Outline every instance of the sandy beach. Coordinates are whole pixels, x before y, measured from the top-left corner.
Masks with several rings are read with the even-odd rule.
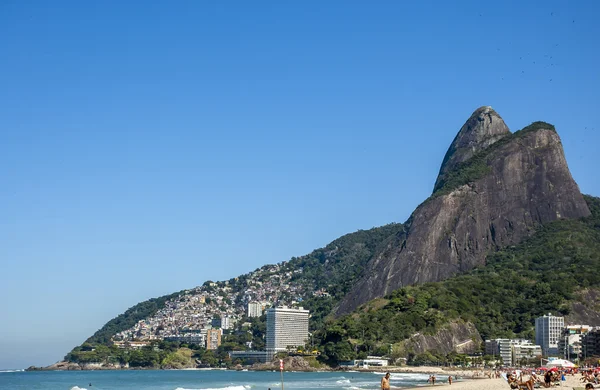
[[[442,371],[446,374],[443,377],[442,374],[436,375],[437,379],[440,383],[433,386],[421,386],[416,389],[420,389],[426,387],[450,387],[454,390],[511,390],[505,380],[501,378],[488,379],[487,377],[476,377],[471,378],[467,371],[457,371],[457,375],[461,376],[461,372],[465,379],[460,381],[455,382],[450,386],[447,382],[447,378],[451,371]],[[586,386],[579,381],[580,377],[579,375],[572,376],[566,376],[566,381],[561,381],[561,385],[552,387],[549,389],[562,390],[571,390],[575,387],[582,387]],[[540,387],[539,390],[545,390],[545,387]],[[526,375],[524,379],[529,379]]]

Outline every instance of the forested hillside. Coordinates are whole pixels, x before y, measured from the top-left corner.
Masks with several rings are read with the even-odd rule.
[[[153,315],[164,306],[167,301],[178,296],[180,292],[172,294],[150,299],[137,304],[118,316],[108,322],[100,329],[85,341],[85,343],[110,345],[111,344],[110,340],[113,335],[125,329],[129,328],[139,321]]]
[[[534,318],[549,312],[565,315],[569,314],[572,304],[581,298],[579,292],[589,288],[600,288],[600,198],[585,196],[592,215],[581,220],[559,220],[541,227],[535,235],[518,245],[490,254],[487,258],[487,264],[466,274],[454,277],[445,281],[401,288],[382,299],[377,299],[359,308],[351,314],[329,322],[315,334],[323,351],[323,359],[331,363],[373,353],[388,353],[390,344],[396,344],[417,333],[433,334],[450,321],[460,319],[475,324],[482,337],[514,337],[533,338]]]
[[[384,226],[347,234],[335,240],[323,248],[316,250],[305,256],[294,258],[282,265],[281,272],[287,272],[302,268],[304,272],[295,274],[289,281],[303,287],[309,292],[304,298],[304,305],[313,311],[313,322],[320,322],[322,318],[329,314],[333,305],[346,293],[360,275],[366,263],[380,245],[384,245],[387,239],[403,230],[402,224],[393,223]],[[154,315],[158,310],[164,307],[166,302],[179,296],[183,291],[168,295],[150,299],[135,305],[122,314],[111,320],[84,342],[91,344],[98,344],[111,345],[111,337],[118,333],[131,327],[139,321]],[[247,275],[241,275],[228,281],[233,291],[239,291],[247,288]],[[327,290],[328,296],[322,297],[314,297],[312,292],[321,289]],[[245,310],[244,302],[238,302],[241,312]],[[268,265],[259,269],[266,269]]]

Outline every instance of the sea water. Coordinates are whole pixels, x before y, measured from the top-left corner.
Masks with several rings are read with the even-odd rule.
[[[279,371],[269,372],[202,370],[155,370],[133,371],[50,371],[28,372],[9,370],[0,371],[0,390],[7,390],[120,390],[269,390],[281,390],[281,375]],[[312,389],[333,390],[374,390],[380,388],[380,381],[384,373],[344,372],[319,372],[315,373],[295,372],[283,372],[284,390]],[[391,387],[411,387],[426,385],[428,374],[394,373],[391,376]]]

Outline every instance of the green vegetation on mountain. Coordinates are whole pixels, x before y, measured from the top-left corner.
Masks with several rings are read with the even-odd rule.
[[[84,342],[90,344],[96,344],[111,345],[111,337],[117,333],[130,328],[138,322],[157,313],[160,309],[164,307],[166,302],[180,295],[182,292],[178,292],[172,294],[150,299],[137,304],[118,316],[106,323],[102,328],[97,331],[89,338]]]
[[[457,188],[463,185],[471,183],[484,177],[491,172],[490,162],[494,157],[494,153],[503,146],[532,132],[544,129],[556,131],[554,126],[545,122],[538,121],[522,129],[504,137],[487,148],[477,153],[472,157],[462,163],[458,164],[455,169],[446,173],[443,178],[439,182],[430,198],[432,198],[450,193]]]
[[[311,330],[319,328],[324,318],[331,313],[334,306],[352,287],[363,271],[366,264],[378,250],[383,246],[394,236],[405,231],[403,225],[398,223],[393,223],[384,226],[367,230],[362,230],[342,236],[325,247],[314,251],[308,255],[293,259],[287,264],[290,270],[302,268],[303,272],[296,274],[292,277],[291,282],[304,287],[309,291],[317,291],[323,289],[330,295],[325,297],[311,296],[306,296],[303,306],[311,311]]]
[[[453,320],[471,321],[483,337],[516,337],[533,338],[533,318],[548,312],[568,315],[572,303],[578,299],[577,291],[587,288],[600,288],[600,203],[600,198],[585,196],[592,215],[581,220],[560,220],[545,225],[532,237],[518,245],[489,254],[486,266],[441,282],[404,287],[383,298],[375,300],[361,307],[353,313],[335,320],[328,317],[336,303],[350,288],[374,253],[396,234],[404,234],[403,225],[396,224],[348,234],[306,256],[295,258],[284,264],[283,271],[304,270],[292,276],[292,282],[314,291],[325,289],[331,296],[305,298],[303,305],[311,310],[310,328],[315,337],[310,341],[322,352],[321,360],[329,364],[372,354],[390,354],[390,345],[395,346],[417,333],[434,334]],[[110,336],[155,313],[169,300],[181,294],[176,293],[140,303],[109,322],[82,345],[69,353],[64,360],[80,363],[99,362],[128,364],[132,367],[177,368],[199,361],[210,366],[230,366],[235,363],[228,358],[227,351],[243,349],[250,340],[258,350],[264,346],[265,317],[241,320],[236,329],[223,336],[223,345],[216,351],[207,351],[197,346],[177,343],[162,342],[137,350],[119,349],[111,345]],[[460,361],[462,354],[441,355],[435,351],[420,355],[402,351],[413,362]],[[244,276],[229,281],[233,288],[243,288],[246,280]],[[251,332],[241,326],[246,320],[252,323]]]
[[[229,357],[227,346],[222,346],[217,351],[207,350],[201,346],[177,342],[153,341],[152,343],[139,349],[121,349],[113,345],[109,346],[100,344],[94,345],[87,343],[75,348],[65,357],[65,361],[82,364],[93,363],[101,363],[107,365],[128,365],[132,368],[177,369],[197,367],[198,365],[215,367],[216,366],[230,367],[234,364]]]
[[[335,305],[352,287],[357,280],[361,276],[366,264],[378,250],[383,246],[393,237],[404,232],[403,224],[391,223],[386,225],[366,230],[360,230],[345,235],[335,240],[323,248],[317,249],[307,255],[299,257],[294,257],[289,261],[282,263],[278,273],[293,272],[290,283],[308,292],[302,298],[302,306],[311,311],[311,330],[319,328],[324,318],[329,315]],[[234,293],[248,289],[248,274],[226,281]],[[210,282],[206,282],[202,287],[211,292]],[[324,290],[327,294],[322,296],[314,295],[319,290]],[[292,296],[283,296],[282,300],[289,300]],[[220,286],[224,286],[226,282],[216,282]],[[264,273],[263,278],[268,278],[270,274]],[[294,273],[301,268],[302,272]],[[242,301],[236,304],[243,305]],[[270,267],[266,266],[261,269]]]
[[[260,317],[250,318],[245,317],[237,323],[236,328],[223,335],[221,346],[216,350],[207,350],[202,346],[180,342],[160,341],[156,340],[139,349],[119,348],[111,343],[107,345],[86,342],[75,348],[65,356],[65,361],[78,364],[97,363],[119,365],[128,365],[133,368],[177,369],[201,366],[212,367],[230,367],[243,362],[230,359],[228,352],[235,350],[245,350],[247,342],[253,342],[253,348],[260,350],[264,348],[264,338],[266,330],[266,315]]]
[[[361,274],[364,267],[378,248],[385,244],[390,237],[403,231],[403,224],[393,223],[384,226],[347,234],[335,240],[323,248],[314,251],[308,255],[293,259],[287,264],[293,269],[302,268],[303,272],[292,277],[291,282],[318,290],[322,288],[327,290],[330,295],[335,298],[340,298],[347,293]]]
[[[600,198],[585,196],[586,201],[592,213],[590,217],[580,220],[559,220],[543,226],[530,238],[518,245],[490,254],[487,258],[487,264],[468,273],[444,281],[400,288],[384,298],[375,300],[359,308],[351,314],[328,322],[314,335],[322,352],[322,359],[331,364],[369,354],[388,353],[390,344],[396,344],[409,338],[416,333],[433,334],[452,320],[461,320],[473,322],[483,338],[502,337],[520,337],[533,339],[534,318],[549,312],[567,315],[580,289],[600,287]]]
[[[303,305],[312,312],[311,329],[315,329],[321,325],[324,318],[329,315],[333,307],[350,288],[375,252],[390,237],[404,230],[402,224],[393,223],[384,226],[347,234],[335,240],[323,248],[314,251],[308,255],[291,259],[283,264],[280,272],[290,272],[302,268],[303,272],[294,274],[290,282],[304,287],[311,293],[304,297]],[[103,359],[103,355],[93,354],[90,350],[100,345],[112,348],[112,337],[119,332],[129,329],[139,321],[152,316],[165,306],[166,302],[179,296],[185,292],[178,292],[173,294],[151,299],[137,304],[110,321],[84,342],[87,348],[77,347],[70,352],[65,360],[75,362],[91,362],[93,358]],[[224,338],[230,342],[230,349],[242,349],[246,342],[253,341],[253,348],[263,348],[264,319],[262,322],[255,319],[246,319],[242,322],[249,321],[256,326],[250,338],[245,334],[228,335]],[[228,280],[228,285],[235,292],[241,291],[247,288],[248,274]],[[321,289],[327,290],[328,296],[312,296],[313,292]],[[156,359],[151,357],[146,360],[145,366],[158,366]],[[205,291],[213,291],[212,282],[208,281],[203,284]],[[225,282],[217,282],[217,285],[225,285]],[[126,356],[114,353],[110,356]],[[207,297],[207,303],[211,303],[211,299]],[[243,301],[236,304],[243,305]],[[104,351],[103,347],[98,351]]]

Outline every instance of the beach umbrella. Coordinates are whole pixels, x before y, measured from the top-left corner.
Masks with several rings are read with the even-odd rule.
[[[549,368],[556,367],[567,368],[571,368],[575,367],[575,364],[567,360],[563,359],[555,359],[548,361],[545,366],[545,367]]]

